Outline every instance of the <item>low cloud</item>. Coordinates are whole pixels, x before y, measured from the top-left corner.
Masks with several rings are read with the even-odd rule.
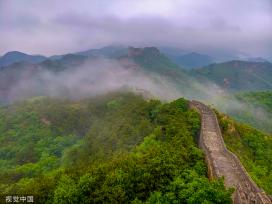
[[[27,79],[22,79],[13,84],[8,94],[9,101],[21,100],[38,95],[44,95],[54,97],[82,98],[89,97],[123,89],[136,92],[147,92],[155,97],[163,99],[174,99],[180,94],[168,81],[161,76],[154,74],[152,76],[148,76],[139,68],[128,68],[123,66],[115,60],[103,59],[89,61],[81,66],[68,69],[57,73],[47,70],[43,70]]]
[[[205,81],[199,82],[195,79],[188,76],[178,78],[178,80],[174,80],[166,75],[145,71],[137,65],[130,67],[125,66],[118,61],[113,59],[98,59],[89,61],[78,67],[72,67],[63,71],[57,72],[50,71],[45,69],[41,69],[33,75],[29,77],[22,77],[10,86],[6,96],[9,102],[21,100],[36,96],[45,96],[78,99],[92,97],[110,92],[124,90],[139,93],[149,98],[154,98],[166,101],[170,101],[182,97],[192,100],[199,100],[211,105],[217,109],[228,114],[238,116],[242,121],[244,116],[251,117],[253,122],[257,121],[259,127],[269,126],[269,115],[261,108],[257,108],[244,103],[238,100],[230,93],[210,81]],[[22,73],[22,76],[28,76],[28,69],[26,69],[26,73]]]
[[[173,46],[185,49],[189,51],[196,51],[213,54],[218,52],[235,54],[244,53],[255,56],[271,57],[272,29],[272,4],[270,0],[262,0],[256,1],[242,0],[238,1],[234,0],[225,1],[211,0],[200,1],[194,0],[188,1],[184,0],[180,1],[148,0],[131,1],[117,0],[113,1],[97,0],[91,1],[83,0],[67,2],[63,0],[56,1],[50,0],[46,1],[24,0],[20,1],[11,0],[7,1],[0,1],[0,29],[1,41],[0,54],[13,50],[17,50],[34,54],[39,53],[49,55],[66,53],[115,44],[138,46],[152,45],[159,46]]]

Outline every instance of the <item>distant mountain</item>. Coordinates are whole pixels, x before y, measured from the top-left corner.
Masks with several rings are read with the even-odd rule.
[[[79,52],[71,53],[72,55],[76,55],[88,57],[99,57],[112,58],[116,58],[124,55],[128,52],[128,48],[123,46],[108,46],[104,47],[95,49],[91,49]],[[61,58],[66,55],[54,55],[49,57],[50,60],[57,60],[61,59]],[[65,54],[68,55],[70,54]]]
[[[188,69],[200,67],[208,65],[214,62],[212,58],[213,57],[211,57],[207,55],[200,54],[198,53],[193,52],[176,58],[175,61],[175,62],[184,67]]]
[[[16,51],[12,51],[7,53],[1,57],[0,58],[0,67],[3,66],[7,66],[14,63],[22,61],[24,61],[32,63],[37,63],[41,62],[46,59],[46,57],[41,55],[31,55]]]
[[[160,52],[166,57],[176,64],[186,69],[196,68],[206,66],[216,61],[210,56],[194,52],[190,53],[186,50],[178,48],[170,47],[159,47]],[[30,55],[15,51],[6,53],[4,56],[0,56],[0,66],[7,66],[15,62],[25,61],[32,63],[39,63],[45,60],[60,60],[64,56],[69,54],[54,55],[49,57],[47,57],[40,55]],[[86,57],[92,56],[110,58],[117,58],[126,55],[128,52],[129,48],[125,46],[108,46],[96,49],[91,49],[79,52],[71,53],[71,54],[75,55],[88,56]],[[245,61],[259,61],[263,58],[255,58],[251,60],[246,58]]]
[[[207,55],[201,54],[194,52],[184,54],[184,52],[179,52],[168,48],[169,49],[163,49],[163,51],[162,52],[175,63],[181,66],[186,69],[189,69],[201,67],[211,64],[214,62],[213,58]]]
[[[66,69],[76,67],[82,65],[88,58],[92,58],[90,57],[72,54],[68,54],[66,55],[62,55],[61,58],[58,58],[54,60],[52,59],[48,59],[40,63],[39,66],[43,68],[44,69],[50,70],[55,72],[62,71]]]
[[[94,56],[103,57],[114,58],[119,57],[124,55],[128,52],[128,48],[123,46],[108,46],[97,49],[92,49],[80,52],[75,53],[75,54],[85,56]]]
[[[151,78],[159,83],[163,80],[175,87],[185,95],[190,91],[192,79],[184,70],[174,63],[157,49],[154,47],[136,48],[130,47],[124,55],[112,59],[121,64],[125,68],[132,70],[136,73],[143,74]],[[48,70],[54,73],[62,72],[62,71],[76,68],[83,64],[86,60],[91,61],[95,59],[98,59],[102,56],[96,55],[90,53],[86,56],[75,54],[62,55],[61,58],[54,60],[50,58],[36,64],[19,62],[19,63],[10,65],[1,70],[0,71],[0,81],[4,81],[0,85],[0,97],[7,98],[7,96],[14,87],[20,87],[21,85],[17,85],[21,78],[25,81],[29,82],[31,78],[39,78],[43,70]],[[47,82],[40,80],[38,85],[43,88],[47,88],[48,84],[42,84]],[[117,53],[112,52],[110,56],[117,56],[122,53],[118,49]],[[104,54],[111,52],[105,50]],[[39,92],[42,93],[43,89]],[[28,94],[32,95],[32,93]]]
[[[0,70],[0,104],[10,100],[10,97],[13,97],[13,87],[17,86],[20,80],[21,81],[28,81],[30,80],[32,76],[36,74],[38,70],[38,66],[36,64],[32,64],[28,62],[16,62]]]
[[[120,58],[120,59],[124,58],[128,58],[132,60],[143,68],[149,71],[162,72],[160,71],[175,70],[180,69],[178,65],[174,63],[157,49],[156,47],[151,47],[139,48],[129,47],[128,50],[127,54],[121,57]]]
[[[256,62],[268,62],[268,60],[264,58],[260,57],[249,57],[251,58],[247,58],[243,59],[243,61]]]
[[[40,75],[45,73],[47,73],[43,71],[49,71],[53,73],[57,73],[66,70],[76,68],[83,64],[87,60],[93,58],[80,55],[69,54],[67,55],[63,55],[61,59],[53,60],[47,59],[39,63],[31,63],[26,61],[22,61],[11,64],[0,69],[0,104],[10,100],[14,97],[19,97],[12,93],[18,88],[23,88],[27,83],[31,84],[34,78],[38,80]],[[35,93],[33,92],[28,92],[29,96],[38,95],[43,92],[41,89],[37,88]],[[44,82],[40,79],[41,88]],[[35,84],[31,85],[35,87]],[[43,86],[46,87],[46,84]]]
[[[186,55],[184,54],[188,53],[188,51],[180,48],[170,47],[158,47],[158,48],[163,54],[172,59],[173,58],[183,55]]]
[[[272,89],[272,64],[268,62],[255,62],[239,61],[231,61],[223,63],[217,63],[207,66],[203,68],[197,69],[192,70],[191,74],[201,79],[205,79],[205,78],[214,82],[218,85],[224,88],[232,91],[243,90],[251,90],[249,91],[258,90],[268,90]]]
[[[155,47],[149,47],[139,48],[129,47],[127,54],[119,58],[119,60],[124,66],[136,69],[140,69],[144,71],[146,75],[152,78],[156,78],[160,84],[162,80],[171,84],[171,90],[175,89],[184,96],[193,97],[201,95],[202,91],[202,85],[199,86],[198,83],[193,76],[192,76],[184,69],[170,60],[168,57],[161,53],[159,49]]]

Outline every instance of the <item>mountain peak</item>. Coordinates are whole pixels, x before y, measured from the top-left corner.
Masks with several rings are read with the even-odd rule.
[[[158,48],[154,47],[149,47],[139,48],[129,47],[128,52],[128,56],[131,57],[139,56],[147,54],[155,56],[157,56],[161,55],[161,54]]]
[[[17,51],[11,51],[9,52],[8,52],[0,58],[0,66],[7,66],[14,63],[22,61],[27,61],[33,63],[38,63],[46,59],[46,57],[39,55],[31,55]]]
[[[6,55],[19,54],[25,55],[27,54],[17,51],[10,51],[5,54],[3,55],[6,56]]]

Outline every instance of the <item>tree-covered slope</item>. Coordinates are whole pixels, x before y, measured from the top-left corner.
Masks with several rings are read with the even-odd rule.
[[[123,61],[129,65],[128,67],[137,68],[137,67],[141,70],[148,76],[151,78],[157,77],[159,83],[164,83],[166,82],[171,86],[168,88],[170,93],[172,91],[178,90],[179,94],[183,96],[190,97],[193,95],[201,95],[202,89],[201,90],[202,85],[198,85],[198,83],[195,78],[190,75],[187,71],[172,61],[165,55],[159,51],[156,47],[152,47],[136,48],[130,47],[128,50],[128,54],[121,57],[118,59],[122,62]],[[127,63],[128,60],[131,63]]]
[[[145,100],[141,97],[128,93],[114,93],[103,96],[73,101],[69,100],[40,97],[0,108],[0,140],[3,145],[0,148],[0,192],[4,195],[34,195],[35,203],[205,203],[230,203],[230,191],[225,190],[222,181],[215,181],[209,182],[202,152],[196,146],[195,139],[200,127],[199,115],[194,111],[189,109],[187,100],[181,99],[165,104],[155,100]]]
[[[170,59],[163,54],[155,47],[149,47],[139,48],[129,47],[128,52],[127,54],[121,57],[121,59],[123,58],[127,58],[133,61],[138,65],[142,67],[144,70],[153,72],[158,73],[166,73],[168,72],[180,70],[180,68],[177,64],[173,63]]]
[[[265,190],[268,194],[272,194],[272,163],[270,162],[272,157],[272,139],[271,135],[265,134],[247,125],[238,123],[233,120],[225,115],[221,114],[217,114],[222,132],[225,142],[229,150],[230,150],[237,155],[249,174],[257,184],[259,186]]]
[[[250,91],[259,90],[267,90],[272,89],[272,64],[268,62],[257,62],[235,61],[230,61],[223,63],[216,63],[203,68],[197,69],[192,71],[192,74],[200,79],[207,79],[228,90],[233,91],[246,90]]]
[[[235,98],[246,107],[242,109],[239,110],[241,111],[236,111],[231,113],[234,117],[240,121],[248,123],[248,124],[261,130],[270,133],[272,133],[272,119],[271,121],[272,115],[272,92],[270,91],[262,91],[258,92],[246,92],[237,94],[236,93]]]
[[[61,95],[65,92],[71,92],[75,93],[74,89],[86,90],[89,86],[96,88],[108,86],[106,89],[112,89],[112,83],[116,86],[124,84],[131,87],[144,88],[140,81],[145,81],[153,85],[146,85],[147,89],[155,89],[159,86],[167,86],[171,89],[179,88],[183,93],[187,91],[191,88],[191,80],[187,74],[169,59],[159,52],[158,48],[150,47],[146,48],[130,48],[128,52],[121,57],[116,52],[116,57],[108,57],[112,59],[105,59],[99,56],[90,55],[86,56],[70,54],[64,55],[59,59],[48,59],[38,64],[34,64],[21,62],[6,67],[0,70],[0,103],[3,103],[15,100],[22,99],[39,95]],[[107,78],[111,77],[102,85],[96,85],[98,78]],[[139,78],[132,83],[129,77],[133,75]],[[79,85],[83,83],[82,88]],[[85,77],[87,79],[81,79]],[[101,81],[106,79],[101,79]],[[111,81],[116,80],[116,82]]]
[[[84,51],[75,53],[76,55],[89,56],[107,57],[110,58],[116,58],[124,55],[127,54],[128,50],[128,48],[124,46],[108,46],[97,49],[91,49]]]
[[[252,105],[256,107],[261,107],[267,111],[271,113],[272,113],[272,91],[263,91],[261,92],[249,92],[238,94],[236,96],[239,100],[248,104]]]
[[[41,62],[46,59],[46,57],[41,55],[29,55],[21,52],[15,51],[11,51],[2,56],[0,56],[0,68],[6,66],[11,65],[11,64],[24,61],[25,62],[33,63],[37,63]]]
[[[213,63],[214,62],[212,58],[210,56],[193,52],[192,53],[184,54],[186,55],[181,55],[173,57],[169,56],[169,58],[182,67],[189,70],[193,68],[197,68],[201,67],[206,66]]]

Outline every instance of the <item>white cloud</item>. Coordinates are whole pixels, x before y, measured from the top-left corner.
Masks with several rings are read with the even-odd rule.
[[[272,2],[268,0],[230,0],[226,1],[218,0],[137,0],[133,1],[119,0],[108,1],[104,0],[81,0],[77,1],[53,0],[42,1],[28,0],[17,1],[13,0],[0,0],[0,31],[1,41],[0,54],[13,50],[17,50],[30,53],[57,54],[87,49],[92,47],[103,46],[116,43],[131,45],[173,45],[193,50],[216,50],[244,52],[257,56],[271,56],[272,30]]]

